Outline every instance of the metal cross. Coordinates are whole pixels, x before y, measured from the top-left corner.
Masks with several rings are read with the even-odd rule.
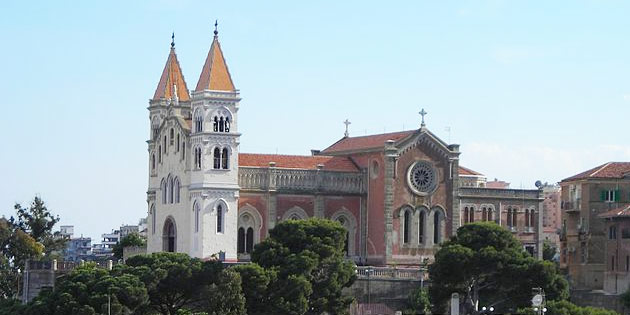
[[[425,115],[429,114],[424,110],[424,108],[422,108],[422,110],[418,113],[422,116],[422,120],[421,125],[423,128],[425,125]]]
[[[347,118],[343,123],[345,124],[345,130],[344,137],[348,137],[349,136],[348,127],[351,123]]]

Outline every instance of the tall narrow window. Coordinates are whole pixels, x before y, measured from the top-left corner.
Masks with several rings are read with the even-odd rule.
[[[218,205],[217,208],[217,233],[222,233],[223,231],[223,209],[222,205]]]
[[[625,269],[626,272],[630,271],[630,256],[626,256],[626,260]]]
[[[194,213],[195,219],[195,232],[199,232],[200,211],[200,208],[198,204],[196,202],[193,209]]]
[[[404,216],[404,220],[403,225],[404,223],[403,230],[403,242],[408,244],[409,240],[410,221],[410,211],[406,210],[405,209]]]
[[[474,207],[471,207],[470,209],[469,216],[470,214],[469,222],[471,223],[475,221],[475,211]]]
[[[158,159],[159,163],[162,163],[162,148],[160,145],[158,148],[159,153],[158,151]]]
[[[174,143],[175,138],[174,135],[174,130],[172,127],[170,130],[170,145],[172,146]]]
[[[202,132],[203,128],[203,119],[202,115],[198,113],[195,118],[195,132]]]
[[[162,146],[164,153],[166,153],[167,141],[167,137],[166,134],[163,138],[163,148]]]
[[[237,253],[241,254],[244,253],[245,253],[245,231],[243,227],[241,227],[238,229],[237,240]]]
[[[512,209],[510,208],[508,208],[507,213],[507,226],[511,228],[513,226],[512,219]]]
[[[488,221],[493,221],[493,212],[492,208],[488,208]]]
[[[161,186],[162,200],[162,204],[166,204],[167,202],[167,181],[163,178],[161,182]]]
[[[420,244],[422,244],[424,240],[424,234],[425,216],[425,212],[423,211],[421,211],[419,215],[419,223],[418,242]]]
[[[224,118],[222,117],[220,117],[219,122],[219,132],[224,132]]]
[[[464,209],[464,223],[468,223],[469,221],[469,209],[470,208],[466,207]]]
[[[181,153],[181,159],[184,160],[185,158],[185,142],[182,142]]]
[[[214,117],[213,126],[213,130],[214,132],[218,132],[219,129],[218,128],[219,123],[218,118],[217,116]]]
[[[230,130],[230,122],[228,117],[226,117],[225,120],[225,132],[229,132]]]
[[[484,207],[482,209],[482,221],[488,221],[488,216],[487,209],[488,208]]]
[[[180,135],[178,132],[177,136],[176,145],[176,151],[179,152],[180,150]]]
[[[155,204],[151,205],[152,224],[152,234],[155,234],[156,228],[156,215]]]
[[[441,237],[440,224],[441,219],[440,217],[440,213],[436,211],[434,214],[434,223],[433,221],[434,234],[433,236],[434,244],[439,244],[441,241],[440,235]]]
[[[170,178],[169,183],[169,190],[168,188],[169,195],[168,193],[169,198],[169,202],[171,205],[174,201],[174,182],[173,178]]]
[[[224,169],[228,169],[229,167],[228,163],[229,159],[228,149],[227,148],[223,148],[222,153],[222,168]]]
[[[530,227],[530,222],[529,209],[526,209],[525,212],[525,225],[526,227]]]
[[[253,248],[253,229],[254,228],[250,227],[247,229],[246,240],[246,247],[245,249],[246,253],[250,254],[252,252]]]
[[[214,169],[220,169],[221,158],[220,155],[220,150],[219,148],[215,148],[214,151],[214,157],[213,155],[214,162],[214,166],[213,164]]]
[[[156,165],[155,154],[152,154],[151,161],[151,166],[152,170],[154,170]]]
[[[512,214],[512,227],[517,228],[518,224],[518,220],[517,222],[518,216],[518,209],[513,209]]]
[[[531,210],[530,211],[530,215],[529,213],[530,217],[529,219],[530,223],[530,227],[534,227],[535,225],[535,213],[533,209]]]
[[[176,178],[175,181],[175,203],[180,203],[180,182],[178,178]]]

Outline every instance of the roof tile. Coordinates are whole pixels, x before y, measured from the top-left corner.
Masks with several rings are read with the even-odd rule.
[[[384,147],[385,141],[390,140],[398,141],[416,132],[418,130],[410,130],[398,132],[388,133],[355,137],[344,137],[332,145],[322,151],[322,153],[328,153],[348,151],[363,150]]]
[[[239,166],[260,167],[269,167],[269,162],[274,162],[276,163],[275,167],[281,168],[302,169],[317,169],[317,165],[322,164],[324,170],[354,172],[358,172],[359,170],[355,164],[347,157],[329,156],[320,156],[322,155],[312,156],[284,155],[269,154],[239,153]]]
[[[563,182],[583,179],[594,178],[622,178],[630,173],[630,162],[609,162],[586,171],[562,180]]]

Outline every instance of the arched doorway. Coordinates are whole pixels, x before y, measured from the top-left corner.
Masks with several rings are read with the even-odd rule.
[[[176,236],[177,238],[176,228],[174,220],[170,217],[168,217],[165,222],[163,229],[163,251],[168,252],[176,252]]]

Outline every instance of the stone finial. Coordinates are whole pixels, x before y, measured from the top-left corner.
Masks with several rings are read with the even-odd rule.
[[[345,124],[345,128],[344,137],[349,137],[349,133],[348,128],[351,123],[347,118],[343,123]]]
[[[425,115],[429,114],[424,110],[424,108],[422,108],[422,110],[418,113],[420,114],[422,118],[421,123],[421,127],[425,127],[426,126],[425,123]]]

